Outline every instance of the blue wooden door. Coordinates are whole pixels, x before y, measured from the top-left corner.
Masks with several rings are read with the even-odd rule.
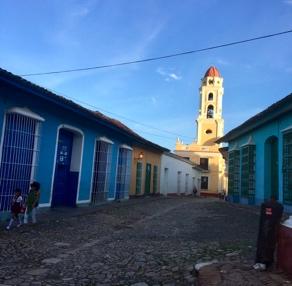
[[[75,206],[76,202],[76,197],[78,181],[78,172],[71,172],[70,169],[72,154],[73,137],[73,133],[63,129],[61,129],[59,133],[59,138],[58,143],[56,163],[53,193],[52,202],[52,206]]]

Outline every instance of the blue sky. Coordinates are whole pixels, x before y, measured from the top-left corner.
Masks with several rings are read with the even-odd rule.
[[[286,30],[292,29],[292,0],[223,0],[173,0],[169,1],[161,0],[65,0],[33,0],[19,1],[1,0],[0,13],[0,66],[16,74],[21,74],[108,64],[130,60],[151,57],[200,48]],[[120,120],[146,138],[173,150],[177,136],[136,123],[138,122],[180,135],[185,143],[190,143],[196,136],[195,120],[198,114],[199,92],[200,80],[209,66],[214,65],[218,68],[224,78],[224,86],[223,113],[226,132],[271,104],[292,92],[292,34],[242,45],[159,61],[101,70],[27,78],[33,82],[53,90],[58,93],[90,104],[92,109],[96,109]],[[128,121],[125,117],[136,121]]]

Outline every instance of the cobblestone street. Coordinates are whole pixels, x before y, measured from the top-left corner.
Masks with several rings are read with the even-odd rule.
[[[30,225],[8,231],[0,231],[0,285],[135,285],[139,286],[154,285],[197,285],[199,282],[193,270],[195,263],[217,259],[220,263],[218,273],[202,274],[215,279],[210,285],[215,285],[216,275],[222,272],[220,285],[290,285],[287,279],[275,274],[257,273],[250,269],[254,258],[258,218],[257,209],[229,204],[219,200],[194,198],[165,198],[153,197],[138,199],[91,208],[82,207],[71,210],[58,209],[45,211],[41,210],[38,217],[39,223],[34,226]],[[243,278],[246,270],[248,279]]]

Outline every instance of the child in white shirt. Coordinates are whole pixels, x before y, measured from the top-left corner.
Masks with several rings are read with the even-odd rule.
[[[21,195],[21,191],[20,189],[16,189],[15,191],[15,195],[13,198],[11,206],[11,218],[6,228],[9,231],[12,226],[14,221],[17,220],[18,220],[17,228],[21,226],[21,219],[19,215],[21,213],[22,209],[22,202],[23,200]]]

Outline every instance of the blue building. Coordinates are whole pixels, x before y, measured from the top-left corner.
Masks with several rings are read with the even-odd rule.
[[[284,204],[287,211],[292,211],[292,93],[248,120],[219,139],[218,142],[228,142],[229,146],[228,155],[228,194],[233,201],[249,204],[258,204],[269,198],[272,194],[277,196],[280,202]]]
[[[94,112],[4,70],[0,68],[0,120],[1,134],[0,157],[0,211],[8,211],[15,188],[21,188],[24,198],[29,189],[29,183],[35,180],[41,182],[41,197],[40,206],[73,206],[84,203],[98,203],[106,200],[127,199],[129,188],[131,172],[132,150],[133,145],[150,147],[156,150],[165,151],[166,149],[144,139],[121,123],[98,112]]]

